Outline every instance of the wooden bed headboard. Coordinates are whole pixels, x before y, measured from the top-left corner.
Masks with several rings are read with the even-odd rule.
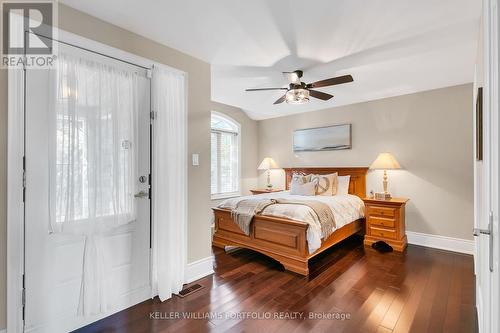
[[[362,198],[366,197],[366,174],[369,168],[365,167],[300,167],[296,168],[284,168],[286,176],[285,185],[288,191],[291,182],[292,176],[295,173],[307,175],[308,174],[328,174],[337,172],[339,176],[343,176],[350,175],[349,194],[357,195],[358,197]]]

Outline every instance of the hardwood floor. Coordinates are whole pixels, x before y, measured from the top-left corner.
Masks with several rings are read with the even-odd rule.
[[[356,236],[348,239],[315,258],[310,265],[311,275],[307,278],[284,270],[280,264],[260,254],[244,249],[229,253],[214,248],[215,262],[215,274],[195,282],[206,287],[185,298],[174,297],[163,303],[156,299],[144,302],[79,330],[83,332],[379,332],[476,332],[473,260],[470,256],[410,245],[404,253],[391,253],[381,254],[370,248],[363,248],[362,239]],[[198,315],[198,319],[167,319],[176,316]],[[318,316],[337,316],[337,319],[323,320]],[[350,319],[340,320],[342,315],[350,315]],[[260,319],[245,317],[260,314]],[[283,318],[266,318],[275,315]]]

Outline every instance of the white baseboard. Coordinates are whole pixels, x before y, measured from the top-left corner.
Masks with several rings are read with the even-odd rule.
[[[213,266],[213,262],[214,256],[210,256],[187,264],[185,274],[186,283],[190,283],[194,281],[214,273]]]
[[[2,329],[1,331],[0,329],[0,333],[6,333],[6,329]]]
[[[418,232],[406,231],[409,245],[410,244],[418,245],[433,248],[451,251],[461,253],[474,255],[474,243],[472,240],[468,240],[462,239],[443,236],[420,233]]]

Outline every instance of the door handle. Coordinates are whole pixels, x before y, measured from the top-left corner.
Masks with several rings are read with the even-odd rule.
[[[476,238],[482,234],[490,236],[489,237],[489,268],[490,272],[493,272],[493,228],[493,213],[491,210],[489,213],[489,218],[488,229],[474,228],[473,230],[473,234]]]
[[[141,191],[137,193],[133,196],[136,198],[149,198],[149,192],[145,191]]]

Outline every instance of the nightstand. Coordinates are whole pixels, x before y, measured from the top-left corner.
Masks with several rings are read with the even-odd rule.
[[[405,231],[405,208],[406,202],[410,199],[402,198],[393,198],[389,200],[376,200],[372,198],[364,198],[365,207],[366,229],[366,234],[364,240],[365,246],[369,246],[378,241],[384,241],[396,251],[403,252],[407,245],[407,239]]]
[[[278,189],[253,189],[249,191],[254,195],[268,193],[281,192],[284,190]]]

